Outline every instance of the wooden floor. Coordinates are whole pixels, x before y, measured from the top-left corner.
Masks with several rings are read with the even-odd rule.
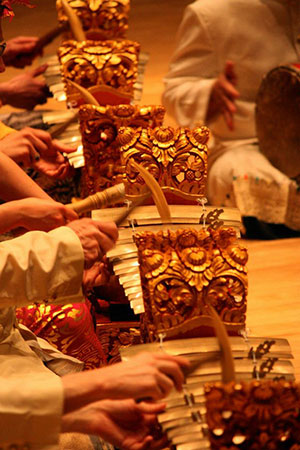
[[[249,261],[248,265],[249,275],[249,289],[247,319],[247,324],[252,335],[260,336],[288,338],[295,358],[294,364],[297,380],[300,380],[300,238],[271,241],[243,241],[249,252]]]
[[[300,239],[266,242],[243,242],[249,250],[249,284],[248,317],[247,322],[252,334],[258,336],[287,337],[290,341],[295,358],[295,365],[297,377],[300,382]],[[141,43],[142,50],[150,53],[150,59],[147,67],[142,104],[154,104],[159,103],[163,87],[162,79],[167,70],[169,58],[174,47],[174,37],[184,8],[191,0],[131,0],[132,7],[128,37]],[[4,28],[7,38],[20,34],[42,35],[56,24],[55,0],[40,0],[36,9],[31,10],[21,7],[16,7],[16,18],[11,22],[6,20]],[[54,52],[58,44],[56,40],[45,52],[50,54]],[[3,80],[18,72],[10,69],[2,76]],[[53,101],[48,103],[52,107],[56,106]],[[172,123],[167,119],[166,123]]]

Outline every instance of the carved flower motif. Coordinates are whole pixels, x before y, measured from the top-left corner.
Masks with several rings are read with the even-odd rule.
[[[167,269],[168,265],[168,262],[163,253],[157,250],[147,249],[142,252],[141,259],[142,269],[145,274],[145,278],[151,278],[156,277]]]
[[[178,236],[177,241],[181,248],[194,247],[198,240],[197,232],[193,230],[184,230],[180,232],[178,232]]]
[[[160,312],[163,313],[175,314],[180,317],[183,321],[185,317],[190,311],[194,306],[196,302],[196,298],[195,294],[191,288],[183,281],[179,279],[173,278],[169,278],[160,281],[155,287],[153,297],[156,305]]]
[[[166,148],[174,145],[174,142],[176,138],[176,130],[170,127],[158,127],[154,129],[153,134],[153,144],[160,147]]]
[[[220,248],[226,248],[231,244],[237,240],[236,231],[232,228],[221,228],[213,232],[214,238],[217,244]]]
[[[96,84],[97,84],[97,72],[94,66],[87,61],[83,58],[75,58],[69,62],[66,67],[66,76],[75,82],[83,87],[87,88]]]
[[[269,383],[260,382],[255,384],[251,392],[251,397],[248,404],[245,407],[244,412],[246,416],[250,418],[255,416],[260,422],[265,423],[271,422],[273,418],[278,416],[282,413],[282,409],[278,400],[276,393]]]
[[[196,149],[191,149],[189,152],[187,147],[184,152],[178,152],[178,150],[172,166],[172,170],[171,174],[173,179],[173,181],[178,189],[187,193],[194,194],[203,195],[205,187],[205,182],[207,174],[206,161]]]
[[[240,271],[245,272],[246,272],[246,267],[245,267],[248,260],[248,253],[246,248],[241,246],[237,244],[236,245],[232,244],[234,245],[230,245],[227,249],[222,249],[221,251],[222,255],[227,262],[233,267]]]
[[[185,266],[189,267],[192,271],[197,272],[203,272],[206,268],[210,266],[211,262],[211,256],[207,253],[205,249],[198,247],[191,247],[183,250],[179,255],[181,260]]]
[[[118,139],[121,146],[125,146],[123,150],[127,150],[127,149],[135,144],[138,139],[138,133],[136,133],[134,129],[127,127],[120,127],[118,131]]]
[[[200,127],[198,127],[193,130],[190,130],[187,134],[188,137],[193,146],[203,150],[204,145],[207,144],[210,134],[210,132],[208,128],[204,126]]]

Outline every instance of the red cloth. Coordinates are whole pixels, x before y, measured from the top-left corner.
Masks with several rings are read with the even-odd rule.
[[[77,303],[79,304],[55,305],[34,305],[17,309],[16,313],[18,320],[38,336],[45,339],[63,353],[77,358],[85,363],[84,370],[96,368],[106,363],[106,359],[101,345],[94,330],[92,318],[89,308],[86,303]]]

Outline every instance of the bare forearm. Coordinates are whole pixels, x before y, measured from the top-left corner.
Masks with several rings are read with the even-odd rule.
[[[1,200],[10,201],[30,197],[35,197],[49,200],[50,198],[22,169],[7,156],[0,152],[0,196]]]
[[[13,201],[0,205],[0,233],[4,233],[8,231],[12,230],[21,226],[20,221],[20,210],[18,207],[18,201]]]
[[[72,374],[62,377],[63,388],[64,392],[64,408],[63,410],[64,414],[67,414],[85,406],[88,404],[105,398],[105,393],[103,393],[100,379],[101,375],[99,373],[99,383],[96,376],[93,370],[91,373],[85,372],[78,374]]]

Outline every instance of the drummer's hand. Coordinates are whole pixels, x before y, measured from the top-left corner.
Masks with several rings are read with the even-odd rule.
[[[41,66],[17,76],[12,78],[6,82],[0,83],[0,98],[3,105],[8,104],[16,108],[21,108],[31,110],[38,104],[43,104],[47,102],[47,98],[51,96],[51,94],[44,79],[38,77],[43,74],[47,68],[47,64]]]
[[[218,115],[222,114],[227,125],[230,130],[234,130],[234,121],[233,117],[236,111],[235,100],[239,97],[239,93],[235,87],[237,82],[237,78],[234,69],[234,65],[232,61],[227,61],[223,72],[219,76],[215,82],[212,89],[210,98],[206,117],[207,121],[211,121]]]
[[[5,65],[14,67],[19,68],[23,68],[26,66],[31,65],[33,60],[38,54],[36,51],[36,45],[39,38],[34,36],[18,36],[7,41],[7,46],[3,58]]]
[[[68,162],[62,154],[61,152],[69,153],[75,150],[65,146],[55,140],[52,140],[50,134],[42,130],[27,127],[22,130],[8,135],[0,141],[0,150],[24,168],[30,167],[50,177],[54,178],[63,179],[69,174],[71,169]]]

